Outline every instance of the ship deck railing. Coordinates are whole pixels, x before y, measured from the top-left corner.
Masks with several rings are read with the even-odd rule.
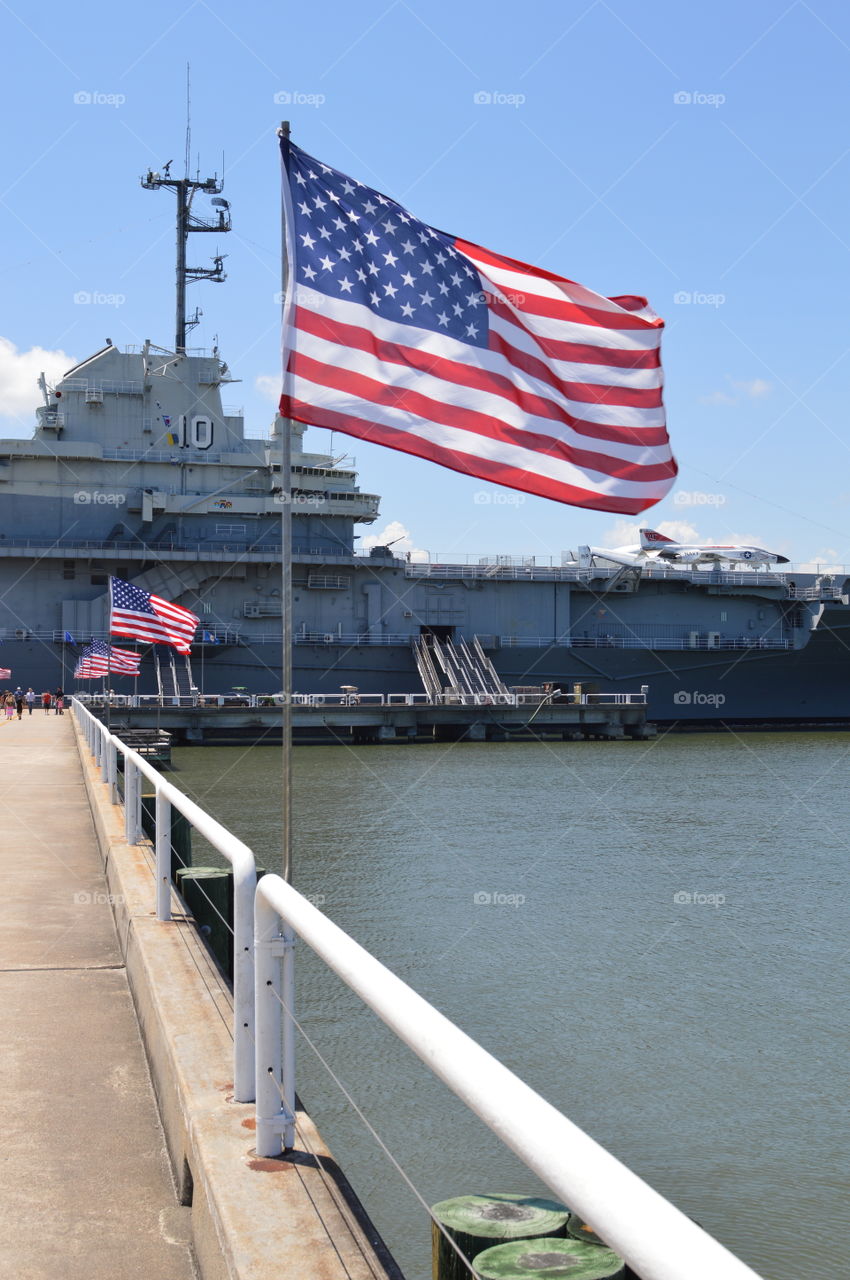
[[[454,580],[472,579],[522,581],[542,580],[572,582],[587,584],[597,581],[605,581],[622,573],[623,565],[590,568],[574,565],[549,565],[537,563],[522,565],[495,563],[476,564],[405,562],[405,576],[409,578],[433,578],[439,580]],[[788,585],[785,574],[749,570],[731,571],[709,571],[660,567],[634,566],[641,569],[641,580],[656,581],[688,581],[698,584],[710,585],[759,587],[768,586],[786,589]]]
[[[388,707],[535,707],[552,702],[562,705],[583,706],[647,706],[647,694],[643,689],[638,692],[577,692],[572,689],[540,687],[528,692],[488,693],[447,693],[431,695],[423,692],[369,693],[351,692],[292,694],[292,706],[301,708]],[[114,692],[108,697],[100,693],[78,693],[74,695],[81,705],[100,707],[108,704],[115,708],[175,707],[184,708],[262,709],[283,706],[284,695],[280,693],[258,693],[172,695],[118,694]]]
[[[644,636],[621,635],[557,637],[501,636],[497,638],[499,648],[551,648],[555,647],[603,649],[608,648],[696,651],[733,650],[785,650],[793,647],[792,639],[767,635],[763,636],[715,637],[702,633],[694,636]],[[488,648],[486,637],[481,637],[483,645]]]
[[[266,875],[257,883],[252,851],[161,776],[75,699],[72,708],[108,796],[117,804],[118,756],[123,754],[125,773],[125,840],[130,845],[141,845],[141,776],[145,775],[157,793],[153,852],[155,864],[151,893],[158,922],[171,920],[171,806],[175,807],[242,872],[240,885],[254,902],[254,936],[235,935],[234,1052],[236,1100],[246,1100],[245,1054],[255,1074],[246,1092],[256,1100],[256,1153],[259,1158],[278,1157],[295,1143],[296,1089],[294,946],[296,933],[497,1137],[565,1203],[582,1216],[646,1280],[760,1280],[756,1273],[596,1142],[387,968],[278,875]],[[253,1001],[240,1007],[238,994],[247,973],[253,976]]]
[[[714,651],[789,650],[795,647],[793,638],[781,635],[716,636],[702,631],[698,634],[694,633],[676,636],[663,635],[541,636],[504,636],[479,633],[478,638],[484,650],[527,648],[534,649],[619,649],[662,651]],[[299,632],[292,637],[294,645],[337,646],[348,648],[397,646],[408,648],[419,636],[418,632],[380,633]],[[194,646],[210,651],[218,647],[237,646],[281,645],[281,632],[241,632],[228,629],[200,628]],[[59,645],[81,643],[79,636],[69,642],[67,632],[57,628],[47,632],[32,632],[22,628],[0,628],[0,641],[42,640]],[[84,638],[109,641],[110,633],[92,631]]]

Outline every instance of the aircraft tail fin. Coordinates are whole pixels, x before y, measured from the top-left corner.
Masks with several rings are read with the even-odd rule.
[[[640,529],[640,542],[642,550],[650,550],[665,545],[674,545],[674,540],[654,530],[648,529]]]

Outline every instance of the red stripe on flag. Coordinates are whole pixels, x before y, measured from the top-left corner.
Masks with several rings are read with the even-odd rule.
[[[608,426],[576,418],[556,403],[524,389],[507,374],[495,373],[472,364],[436,356],[423,349],[381,340],[373,331],[324,316],[298,306],[295,322],[299,330],[348,348],[364,351],[383,361],[437,376],[446,381],[504,397],[530,415],[551,418],[569,425],[581,433],[599,439],[618,440],[624,428]],[[544,362],[526,355],[491,335],[491,349],[511,364],[549,384],[567,398],[588,403],[619,407],[656,408],[662,405],[662,388],[635,389],[617,386],[559,380]],[[628,430],[639,431],[641,444],[665,445],[668,440],[664,427]]]
[[[299,353],[290,356],[290,371],[306,380],[391,409],[399,409],[429,423],[437,423],[564,461],[576,466],[637,483],[668,479],[676,474],[673,461],[642,465],[610,455],[576,448],[555,437],[510,426],[498,418],[459,407],[409,389],[391,386],[374,378],[324,363]],[[382,424],[374,424],[372,439],[379,442],[387,428]]]
[[[560,340],[548,336],[532,335],[509,305],[495,297],[490,300],[490,310],[497,316],[531,337],[543,355],[555,360],[571,363],[581,363],[607,365],[613,368],[634,369],[657,368],[661,367],[660,348],[656,346],[649,348],[629,348],[605,347]]]
[[[549,479],[536,473],[526,472],[476,456],[467,456],[452,450],[445,449],[421,438],[353,416],[314,406],[284,395],[281,406],[282,414],[311,425],[342,431],[364,440],[382,444],[439,464],[460,473],[532,494],[587,509],[630,515],[637,515],[658,501],[655,497],[629,498],[614,494],[599,494]]]

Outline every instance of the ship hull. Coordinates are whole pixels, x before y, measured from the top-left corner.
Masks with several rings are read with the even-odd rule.
[[[826,610],[818,628],[801,649],[698,652],[642,648],[592,648],[512,646],[487,650],[499,675],[508,686],[541,687],[547,683],[567,689],[578,683],[591,692],[635,693],[648,686],[648,719],[659,724],[850,724],[850,609],[838,607]],[[293,656],[293,686],[298,693],[335,693],[344,685],[354,685],[363,693],[407,693],[421,690],[411,644],[355,645],[296,643]],[[280,688],[280,646],[275,643],[205,646],[202,654],[193,654],[193,679],[204,694],[225,694],[241,688],[250,693],[277,693]],[[3,646],[4,664],[12,667],[12,683],[41,690],[63,683],[71,688],[75,649],[70,645],[63,646],[30,641],[12,641]],[[117,693],[156,693],[155,671],[149,655],[137,680],[114,676],[111,683]],[[84,686],[96,693],[103,683],[93,680]]]

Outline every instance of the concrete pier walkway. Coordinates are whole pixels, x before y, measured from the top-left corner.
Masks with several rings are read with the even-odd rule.
[[[133,1275],[178,1280],[196,1275],[190,1245],[189,1211],[178,1204],[168,1162],[164,1138],[121,953],[69,714],[62,717],[37,710],[0,725],[0,859],[3,887],[0,909],[0,1148],[0,1274],[20,1280],[95,1280]]]

